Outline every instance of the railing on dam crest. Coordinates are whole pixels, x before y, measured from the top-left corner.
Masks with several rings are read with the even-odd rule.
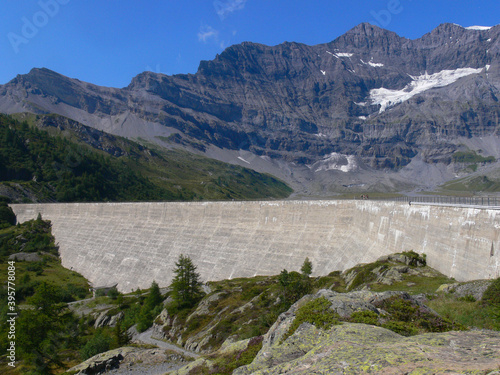
[[[382,199],[373,199],[376,200],[387,200],[399,202],[406,202],[409,204],[415,203],[426,204],[455,205],[468,206],[500,207],[500,197],[494,196],[475,196],[471,197],[451,196],[405,196],[403,197],[397,197]]]

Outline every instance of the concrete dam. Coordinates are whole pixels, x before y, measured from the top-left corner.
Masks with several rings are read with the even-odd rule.
[[[427,254],[428,265],[459,281],[500,277],[500,210],[491,208],[425,205],[380,201],[337,200],[333,201],[316,201],[139,203],[12,204],[19,222],[36,218],[39,212],[44,219],[52,220],[54,237],[59,246],[63,265],[82,274],[95,286],[118,285],[119,290],[126,292],[149,287],[154,279],[160,286],[168,286],[172,280],[175,263],[181,253],[191,257],[204,281],[260,275],[275,275],[284,269],[298,271],[307,256],[313,262],[314,275],[325,275],[335,270],[345,270],[359,263],[371,262],[383,255],[410,250]]]

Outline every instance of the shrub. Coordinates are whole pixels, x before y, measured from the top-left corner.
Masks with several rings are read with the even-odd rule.
[[[378,314],[374,312],[369,310],[364,310],[366,311],[360,311],[354,312],[351,316],[350,320],[355,323],[360,323],[374,325],[378,325]]]
[[[469,302],[476,302],[476,298],[472,295],[468,294],[469,295],[466,295],[457,299],[460,301]]]
[[[412,250],[409,251],[401,253],[410,259],[410,260],[408,265],[413,266],[425,266],[426,264],[426,254],[421,255]]]
[[[114,300],[120,295],[120,294],[115,286],[108,291],[108,297]]]
[[[483,304],[488,305],[500,305],[500,278],[496,278],[492,283],[486,290],[483,295],[482,300]]]
[[[306,303],[297,310],[296,316],[289,330],[283,339],[283,342],[288,337],[292,335],[302,323],[309,323],[315,325],[318,329],[322,329],[326,330],[339,323],[338,319],[339,315],[330,309],[331,303],[329,300],[324,297],[320,297]]]
[[[110,337],[106,336],[99,332],[87,342],[85,346],[81,349],[80,354],[83,360],[90,358],[98,354],[109,350],[112,341]]]
[[[415,335],[419,332],[417,328],[414,324],[406,322],[398,321],[390,321],[385,323],[381,326],[383,327],[404,336],[410,336]]]

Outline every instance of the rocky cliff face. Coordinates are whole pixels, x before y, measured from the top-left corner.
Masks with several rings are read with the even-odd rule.
[[[346,173],[379,170],[394,171],[409,170],[395,177],[400,183],[409,177],[418,178],[415,165],[440,166],[444,181],[457,171],[449,169],[452,154],[467,147],[482,151],[486,155],[499,156],[498,146],[500,103],[500,26],[482,30],[470,29],[452,24],[444,24],[419,39],[410,40],[368,24],[361,24],[329,43],[312,46],[295,43],[286,43],[273,47],[247,42],[229,47],[212,61],[202,61],[196,74],[169,76],[147,72],[137,75],[128,86],[121,89],[100,87],[62,76],[46,69],[36,69],[0,87],[0,112],[56,112],[88,125],[116,134],[196,148],[222,160],[230,157],[220,149],[232,152],[232,161],[272,172],[300,184],[309,181],[325,182],[334,176],[338,184],[347,184]],[[474,141],[485,137],[493,137],[494,142]],[[368,180],[361,178],[357,185],[366,184]]]

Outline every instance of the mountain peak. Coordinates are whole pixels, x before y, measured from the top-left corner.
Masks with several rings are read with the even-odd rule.
[[[367,22],[365,22],[359,24],[348,31],[346,32],[349,33],[355,33],[359,34],[368,35],[367,36],[376,34],[382,32],[389,32],[389,31]]]

